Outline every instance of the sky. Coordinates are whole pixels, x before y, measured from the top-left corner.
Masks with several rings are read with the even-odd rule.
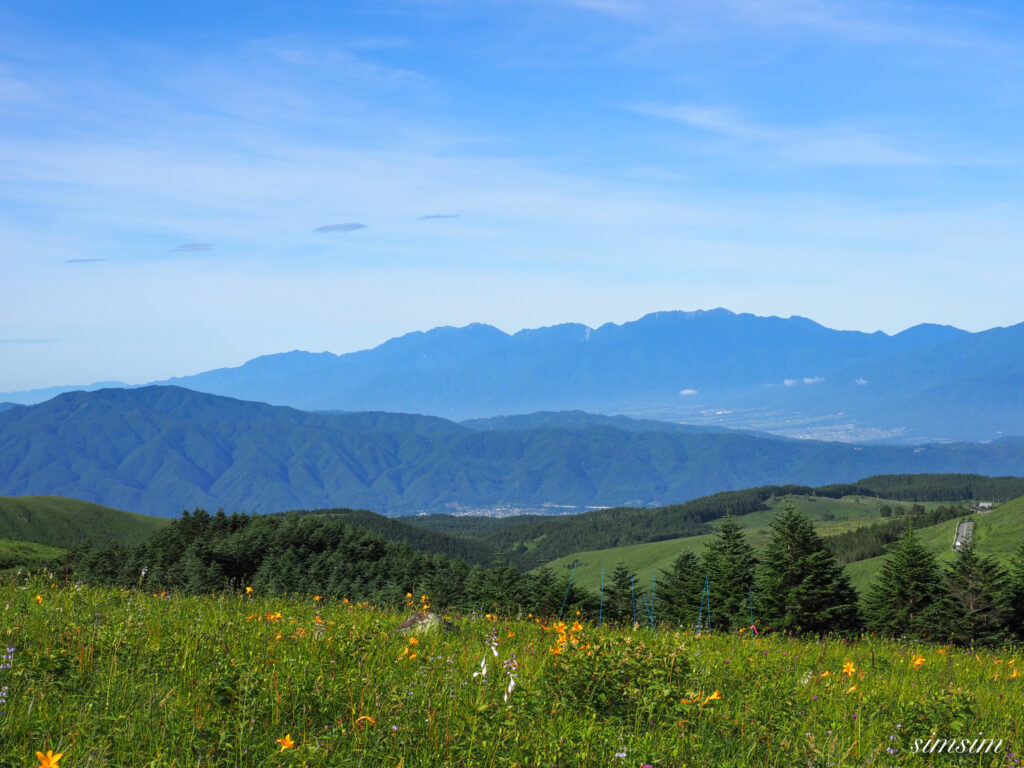
[[[484,321],[509,332],[563,322],[626,322],[653,311],[721,308],[764,315],[802,315],[833,328],[894,332],[925,321],[975,330],[1024,322],[1024,3],[1014,0],[927,2],[919,0],[416,0],[150,3],[0,0],[0,392],[111,380],[137,383],[239,364],[255,356],[294,349],[341,353],[367,348],[409,331]]]

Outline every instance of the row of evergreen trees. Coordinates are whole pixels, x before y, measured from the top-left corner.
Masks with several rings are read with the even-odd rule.
[[[772,538],[760,559],[746,540],[743,530],[732,516],[725,517],[715,537],[708,542],[701,556],[691,552],[683,552],[655,588],[655,610],[660,619],[683,625],[725,631],[754,626],[776,630],[822,634],[857,630],[861,625],[856,592],[831,551],[814,531],[812,523],[795,508],[787,506],[772,522]],[[621,621],[630,617],[623,588],[632,575],[621,563],[612,574],[608,592],[608,618]]]
[[[457,611],[527,612],[549,616],[578,610],[594,620],[666,624],[729,631],[752,627],[798,633],[854,632],[864,628],[884,634],[963,643],[998,643],[1024,636],[1024,547],[1009,572],[966,545],[949,567],[941,567],[910,529],[892,549],[862,604],[835,555],[804,515],[789,505],[772,522],[770,543],[758,558],[735,519],[728,515],[701,554],[683,552],[655,584],[640,586],[626,565],[619,564],[599,594],[577,588],[568,572],[558,575],[546,568],[525,575],[504,562],[485,568],[444,556],[423,554],[327,516],[185,514],[138,547],[80,548],[71,553],[76,577],[112,585],[144,584],[147,588],[199,593],[250,586],[263,594],[318,594],[395,606],[404,604],[406,593],[429,594],[435,606]]]
[[[972,543],[962,546],[953,562],[945,566],[920,542],[909,523],[901,540],[891,548],[881,570],[861,603],[829,546],[814,531],[810,520],[789,506],[772,523],[772,538],[760,562],[735,519],[728,517],[700,556],[690,552],[681,553],[656,589],[661,618],[687,626],[707,625],[716,630],[733,631],[745,627],[817,634],[868,629],[883,635],[911,637],[963,644],[995,644],[1024,639],[1024,546],[1007,571],[994,558],[978,556]],[[614,571],[608,593],[608,617],[621,620],[629,619],[625,587],[634,577],[622,563]]]

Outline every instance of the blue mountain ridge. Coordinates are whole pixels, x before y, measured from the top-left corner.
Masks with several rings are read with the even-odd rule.
[[[592,328],[574,323],[507,333],[482,323],[409,333],[367,350],[341,355],[295,351],[258,357],[241,365],[158,382],[226,396],[311,410],[415,412],[459,420],[532,412],[577,410],[780,433],[799,437],[840,435],[845,439],[889,439],[908,442],[994,439],[1007,434],[1024,434],[1024,410],[1020,397],[1024,380],[1024,324],[972,333],[944,325],[920,324],[894,335],[834,330],[802,317],[761,317],[718,309],[692,312],[655,312],[635,321]],[[26,395],[0,397],[26,403]]]
[[[44,403],[0,412],[0,495],[63,495],[148,514],[171,515],[196,507],[263,512],[334,507],[366,508],[389,515],[502,507],[538,511],[549,505],[576,507],[629,505],[648,506],[679,502],[722,490],[786,483],[818,485],[885,473],[948,472],[1024,475],[1024,438],[1006,438],[984,444],[952,444],[915,447],[829,443],[733,432],[719,429],[653,428],[589,414],[542,414],[489,424],[462,425],[437,417],[385,412],[317,413],[200,393],[171,385],[65,393]]]

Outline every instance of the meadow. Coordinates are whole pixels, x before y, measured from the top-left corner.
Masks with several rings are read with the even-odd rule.
[[[804,639],[766,633],[702,636],[670,627],[600,627],[577,620],[571,605],[562,617],[451,615],[451,631],[404,637],[394,630],[430,597],[413,595],[401,610],[307,596],[284,599],[243,592],[192,597],[146,590],[144,581],[127,591],[10,575],[0,582],[3,660],[0,664],[0,766],[36,766],[35,752],[62,753],[60,768],[95,766],[509,766],[851,766],[954,765],[1017,766],[1021,736],[1024,656],[1019,648],[973,650],[864,637]],[[984,754],[921,753],[926,738],[1002,740],[1001,749]]]

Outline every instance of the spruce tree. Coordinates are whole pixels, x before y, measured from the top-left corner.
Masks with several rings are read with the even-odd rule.
[[[949,566],[946,575],[946,582],[952,597],[955,611],[951,639],[961,644],[997,644],[1010,638],[1009,622],[1011,613],[1007,600],[1010,581],[1006,572],[993,557],[979,557],[974,549],[973,542],[966,542],[958,552],[956,560]]]
[[[632,624],[634,620],[634,602],[635,576],[625,563],[618,562],[611,576],[610,583],[606,584],[604,596],[604,615],[606,619],[625,624]],[[635,611],[639,621],[640,610]]]
[[[943,639],[949,636],[952,607],[945,580],[934,555],[919,542],[911,527],[900,543],[892,547],[868,593],[865,603],[865,616],[869,627],[874,631],[892,636],[907,636],[924,638]]]
[[[773,629],[786,631],[820,633],[855,629],[859,624],[857,595],[845,573],[821,538],[815,533],[812,523],[791,504],[787,504],[771,524],[772,537],[762,560],[763,566],[756,586],[755,619],[762,620]]]
[[[701,594],[704,582],[704,574],[697,556],[694,552],[682,552],[674,561],[671,567],[663,573],[659,571],[659,576],[657,593],[659,616],[666,619],[672,624],[695,627]]]
[[[702,558],[702,568],[708,579],[714,629],[727,630],[750,624],[749,595],[753,585],[758,560],[752,548],[746,541],[743,530],[731,515],[726,515],[715,537],[707,543]]]

